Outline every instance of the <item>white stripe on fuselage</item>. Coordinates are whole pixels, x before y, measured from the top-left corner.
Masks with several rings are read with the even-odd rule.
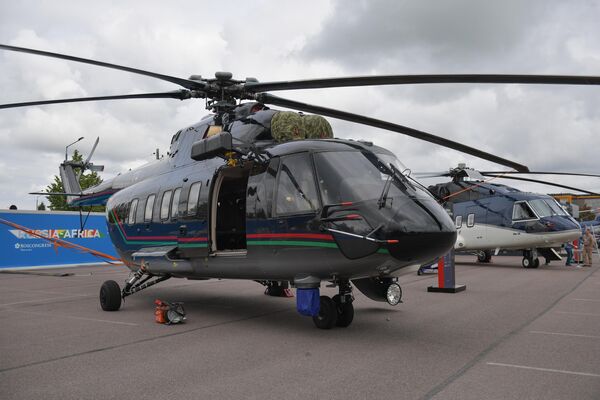
[[[501,227],[494,225],[476,224],[472,227],[466,227],[464,224],[458,231],[457,240],[455,244],[455,250],[480,250],[500,248],[505,249],[522,249],[538,247],[557,247],[566,242],[576,240],[581,234],[580,230],[576,229],[572,230],[547,232],[528,233],[524,231],[505,227]]]

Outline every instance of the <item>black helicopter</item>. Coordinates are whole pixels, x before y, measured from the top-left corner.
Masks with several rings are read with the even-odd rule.
[[[429,191],[447,208],[452,210],[458,235],[454,250],[461,251],[475,251],[479,262],[491,262],[493,250],[507,249],[523,251],[522,265],[526,268],[537,268],[539,264],[538,253],[548,261],[562,259],[553,248],[559,247],[566,242],[576,240],[581,234],[581,228],[578,222],[564,210],[562,206],[552,197],[548,195],[525,192],[509,186],[492,182],[493,179],[511,179],[544,184],[591,194],[596,194],[586,190],[551,182],[514,175],[523,173],[515,171],[478,171],[460,163],[457,167],[442,173],[414,173],[422,178],[451,177],[452,181],[429,186]],[[522,174],[583,176],[599,178],[600,175],[592,174],[537,171],[529,171]]]
[[[106,203],[109,232],[117,251],[132,272],[123,289],[114,281],[106,281],[100,289],[100,302],[103,310],[112,311],[120,308],[122,298],[172,277],[195,279],[224,278],[252,279],[262,283],[289,282],[297,288],[298,311],[312,317],[317,327],[347,326],[353,321],[352,283],[371,299],[399,304],[402,292],[393,273],[402,267],[421,263],[443,255],[455,245],[457,233],[453,221],[430,193],[409,175],[391,152],[367,142],[333,139],[327,128],[302,134],[298,126],[290,128],[289,136],[299,140],[277,141],[274,126],[280,112],[267,108],[272,105],[358,123],[400,133],[460,151],[522,171],[529,170],[526,166],[456,142],[414,129],[364,116],[277,97],[266,92],[282,90],[374,85],[442,83],[521,83],[599,85],[600,77],[505,75],[408,75],[351,77],[262,83],[253,78],[235,81],[230,73],[220,72],[209,80],[196,75],[185,79],[83,58],[0,44],[1,49],[58,58],[135,73],[171,82],[185,88],[176,91],[26,102],[0,105],[5,108],[73,102],[143,98],[204,99],[213,113],[195,124],[181,130],[173,136],[168,158],[137,168],[84,191],[78,188],[75,171],[94,167],[88,160],[82,163],[64,162],[60,168],[70,205],[78,206]],[[338,287],[340,293],[332,298],[318,295],[322,280]]]

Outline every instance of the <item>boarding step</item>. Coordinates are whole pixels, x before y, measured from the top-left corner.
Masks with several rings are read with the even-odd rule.
[[[220,250],[211,254],[211,256],[216,257],[245,257],[247,254],[247,249],[235,249],[229,250]]]
[[[133,253],[132,256],[133,260],[144,258],[144,259],[153,258],[166,258],[167,254],[171,252],[177,248],[177,246],[162,246],[158,247],[149,247],[143,248]]]

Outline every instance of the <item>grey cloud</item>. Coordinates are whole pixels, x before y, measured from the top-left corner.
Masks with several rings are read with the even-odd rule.
[[[305,50],[305,55],[330,59],[360,68],[380,68],[387,69],[391,66],[424,67],[448,70],[463,66],[467,62],[478,66],[487,59],[512,52],[535,27],[533,22],[543,17],[549,10],[542,1],[524,2],[518,0],[491,2],[472,0],[452,1],[387,1],[337,2],[335,9],[319,34],[311,39]]]

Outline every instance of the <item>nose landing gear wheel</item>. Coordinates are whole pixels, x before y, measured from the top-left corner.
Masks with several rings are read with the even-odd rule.
[[[101,287],[99,297],[101,306],[104,311],[116,311],[120,308],[121,304],[121,291],[118,283],[112,280],[108,280],[103,283]]]
[[[335,303],[337,311],[337,317],[336,326],[341,327],[348,327],[353,320],[354,315],[354,311],[353,304],[348,301],[342,304],[340,295],[335,295],[333,298],[333,302]]]
[[[320,296],[320,310],[318,315],[313,317],[313,321],[316,326],[321,329],[331,329],[336,323],[338,314],[336,305],[332,299],[326,296]]]

